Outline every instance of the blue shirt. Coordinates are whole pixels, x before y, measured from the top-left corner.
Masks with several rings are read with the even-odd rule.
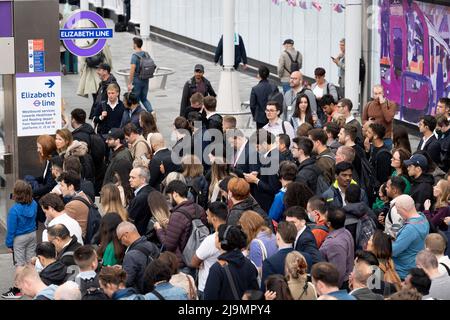
[[[411,218],[407,220],[398,232],[396,240],[392,243],[392,254],[395,268],[401,279],[405,279],[411,269],[416,266],[415,259],[418,252],[424,249],[424,241],[429,232],[429,224],[426,218],[420,213],[420,217]]]
[[[327,294],[327,295],[332,296],[338,299],[339,300],[357,300],[355,297],[349,294],[348,294],[346,290],[341,290],[333,292]]]
[[[263,252],[259,240],[263,243],[267,256],[264,258],[269,258],[278,251],[275,234],[271,233],[269,235],[266,231],[262,231],[257,234],[256,239],[254,239],[250,242],[249,249],[249,254],[248,258],[258,267],[262,267],[263,257]]]
[[[187,294],[185,290],[179,287],[176,287],[166,281],[155,286],[155,290],[161,295],[163,296],[165,300],[188,300],[188,298]],[[151,292],[150,292],[145,295],[146,300],[160,300],[158,297]]]
[[[131,64],[133,64],[136,66],[134,75],[133,80],[137,80],[138,78],[138,73],[140,66],[140,58],[138,58],[138,56],[143,58],[146,52],[144,51],[139,51],[141,52],[136,52],[132,54],[131,60]]]
[[[279,222],[282,217],[285,208],[283,200],[285,192],[286,192],[286,188],[282,188],[275,196],[274,200],[271,207],[269,211],[269,217],[273,220]]]

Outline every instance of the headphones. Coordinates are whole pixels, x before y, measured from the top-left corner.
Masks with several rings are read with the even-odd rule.
[[[221,246],[228,245],[228,242],[227,237],[226,239],[229,229],[233,226],[229,225],[228,225],[225,230],[222,241],[220,242]]]

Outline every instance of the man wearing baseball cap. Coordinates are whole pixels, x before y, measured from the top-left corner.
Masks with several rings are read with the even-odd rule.
[[[114,173],[120,169],[117,168],[122,168],[119,170],[128,170],[128,174],[132,168],[132,164],[133,160],[130,151],[124,146],[123,142],[125,138],[123,130],[119,128],[112,128],[108,133],[106,137],[106,142],[108,147],[112,149],[112,154],[106,170],[105,175],[103,182],[103,186],[108,183],[113,182]],[[121,183],[127,183],[126,181],[124,182]]]
[[[404,161],[405,166],[407,167],[408,173],[412,180],[411,192],[411,196],[414,200],[417,210],[422,211],[424,210],[424,204],[425,200],[430,199],[430,200],[434,199],[433,194],[433,189],[434,179],[432,175],[427,172],[429,167],[427,158],[424,155],[416,153],[410,157],[410,159]]]
[[[296,71],[299,71],[302,67],[302,63],[303,57],[301,53],[294,48],[294,40],[290,39],[286,39],[283,43],[284,50],[281,54],[279,60],[277,71],[283,88],[283,92],[286,93],[291,88],[289,83],[291,74]]]
[[[204,77],[205,70],[203,64],[196,64],[194,67],[194,76],[185,83],[183,90],[180,108],[180,116],[184,116],[186,110],[190,105],[190,99],[193,94],[197,92],[203,95],[203,97],[210,96],[216,97],[216,94],[209,80]]]

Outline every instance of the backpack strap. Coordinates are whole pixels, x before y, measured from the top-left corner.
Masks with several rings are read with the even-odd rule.
[[[298,62],[298,60],[300,52],[298,51],[297,50],[297,54],[294,62]]]
[[[443,266],[446,270],[449,276],[450,276],[450,268],[445,264],[441,262],[439,264]]]
[[[285,121],[282,121],[282,126],[283,134],[286,134]]]
[[[288,55],[288,56],[291,62],[292,63],[293,63],[297,60],[298,56],[298,54],[296,60],[293,60],[293,59],[289,52],[287,51],[284,52]],[[284,68],[290,75],[291,73],[291,71],[286,68],[288,67],[284,66]],[[299,53],[298,50],[297,53]]]
[[[227,262],[223,260],[218,260],[220,265],[222,266],[225,271],[228,281],[232,291],[233,296],[235,300],[240,300],[240,298],[237,292],[236,286],[234,281],[230,270]]]
[[[72,198],[69,202],[76,201],[74,200],[82,202],[84,204],[90,209],[90,208],[96,206],[92,204],[88,201],[82,197],[80,196],[76,196]]]
[[[74,251],[68,251],[64,253],[62,254],[64,255],[61,255],[60,259],[66,256],[73,256],[74,255]]]
[[[265,261],[263,260],[267,259],[268,255],[267,250],[262,240],[255,238],[254,240],[257,242],[260,247],[262,255],[262,260]]]
[[[155,295],[159,300],[167,300],[155,289],[152,291],[150,292]]]

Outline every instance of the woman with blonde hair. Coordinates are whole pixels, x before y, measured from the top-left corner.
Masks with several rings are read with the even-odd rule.
[[[424,202],[424,206],[425,210],[424,213],[428,220],[433,226],[442,230],[447,230],[447,225],[444,221],[445,217],[450,216],[449,200],[450,194],[450,182],[442,178],[433,188],[433,196],[435,197],[436,201],[434,206],[434,210],[430,211],[431,205],[430,199],[428,199]]]
[[[317,294],[313,284],[307,281],[307,270],[308,266],[305,258],[300,252],[296,251],[292,251],[286,256],[285,263],[285,276],[292,296],[294,300],[317,300]]]
[[[111,212],[117,212],[124,222],[128,220],[128,212],[124,207],[122,203],[120,194],[119,189],[116,185],[112,183],[108,183],[103,186],[100,192],[100,201],[104,215]]]
[[[222,179],[229,175],[230,167],[223,158],[219,157],[215,157],[212,163],[210,172],[209,177],[209,182],[210,180],[209,187],[208,197],[211,203],[212,202],[216,201],[219,196],[220,198],[220,189],[219,184]]]
[[[183,172],[182,173],[186,180],[186,183],[194,201],[204,208],[206,207],[208,200],[208,183],[204,175],[204,169],[202,164],[198,157],[194,155],[186,155],[181,159]]]
[[[242,230],[247,236],[247,242],[248,258],[254,263],[258,270],[259,276],[262,276],[262,264],[264,260],[276,253],[278,249],[277,247],[276,238],[271,229],[267,227],[266,222],[262,216],[256,212],[251,210],[248,210],[243,212],[239,220],[239,225],[241,226]]]

